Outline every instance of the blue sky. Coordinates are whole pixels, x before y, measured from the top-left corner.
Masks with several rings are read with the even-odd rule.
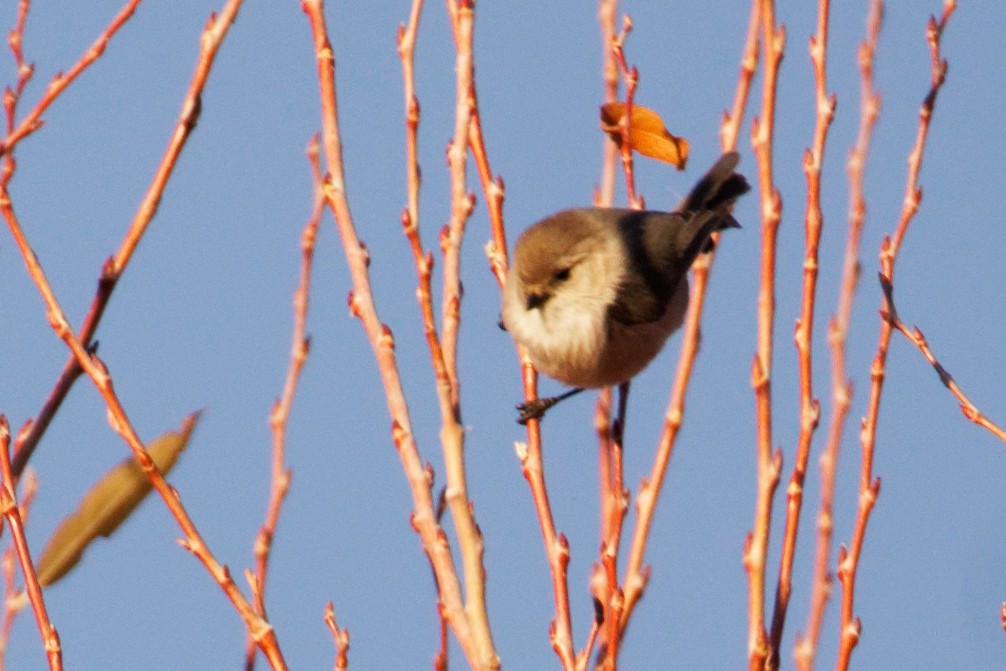
[[[143,438],[153,438],[199,407],[206,410],[189,448],[170,478],[212,548],[237,576],[252,563],[251,547],[267,501],[270,439],[267,418],[287,365],[300,232],[311,205],[311,179],[302,149],[321,125],[309,27],[298,2],[247,3],[223,46],[203,99],[203,112],[158,214],[113,297],[97,339],[123,401]],[[330,668],[333,646],[321,618],[327,600],[352,634],[351,668],[430,668],[437,630],[430,570],[408,522],[410,499],[390,436],[375,364],[362,330],[345,308],[350,279],[329,217],[318,241],[309,326],[313,345],[290,422],[288,460],[295,477],[276,540],[268,593],[270,615],[291,668]],[[1006,597],[1001,485],[1006,477],[1006,446],[965,420],[920,355],[899,336],[891,347],[874,467],[884,484],[868,532],[855,603],[864,631],[852,663],[859,668],[1000,668],[1006,645],[997,610]],[[754,193],[736,208],[744,229],[730,232],[717,259],[704,323],[703,346],[647,556],[654,575],[623,647],[624,669],[738,668],[746,660],[747,586],[740,552],[753,518],[755,441],[749,367],[754,348],[760,212]],[[43,129],[20,145],[12,196],[23,225],[69,317],[79,324],[92,295],[101,262],[119,243],[167,142],[196,58],[199,33],[215,3],[147,1],[95,65],[50,109]],[[1001,212],[1006,11],[998,1],[962,2],[944,37],[950,77],[939,98],[921,180],[925,196],[899,261],[896,294],[903,319],[920,325],[943,361],[983,411],[1003,421],[1006,242]],[[600,42],[593,2],[479,4],[475,54],[482,115],[493,169],[507,182],[505,214],[510,237],[551,211],[588,202],[599,175]],[[499,294],[481,249],[489,234],[482,196],[466,235],[460,367],[471,495],[485,539],[489,605],[496,642],[506,669],[559,668],[546,634],[553,611],[550,580],[531,501],[512,445],[525,434],[512,420],[521,382],[512,343],[496,326]],[[201,566],[174,543],[178,530],[161,502],[152,499],[110,540],[95,545],[77,570],[45,594],[70,668],[235,668],[243,657],[244,626]],[[350,205],[369,249],[377,308],[394,333],[422,456],[442,474],[433,381],[414,298],[415,274],[398,219],[405,197],[401,78],[394,37],[409,5],[398,3],[331,3],[327,11],[335,52]],[[719,114],[731,102],[750,4],[718,0],[702,3],[621,3],[635,21],[627,56],[642,72],[637,101],[660,112],[670,129],[693,143],[685,174],[645,160],[637,162],[638,186],[652,208],[670,207],[718,154]],[[885,98],[867,169],[868,216],[862,249],[863,277],[853,318],[849,362],[856,389],[837,485],[836,540],[847,541],[854,517],[859,455],[855,432],[864,409],[881,299],[875,276],[879,241],[897,224],[919,103],[930,85],[924,22],[940,2],[889,3],[877,57],[876,85]],[[799,309],[805,187],[800,161],[813,129],[812,75],[806,47],[817,9],[803,2],[777,10],[790,35],[780,81],[775,157],[783,208],[779,247],[774,438],[791,466],[798,426],[796,359],[790,331]],[[829,411],[826,318],[834,309],[847,217],[845,162],[860,115],[855,50],[863,35],[867,2],[834,3],[828,77],[839,104],[826,155],[815,391]],[[557,527],[571,540],[570,586],[577,648],[583,644],[592,614],[587,581],[597,546],[596,453],[590,397],[580,397],[553,411],[544,425],[546,463]],[[32,461],[42,484],[28,527],[35,552],[92,481],[126,454],[92,385],[76,386]],[[5,325],[0,407],[15,429],[37,412],[66,358],[9,236],[0,237],[0,314]],[[428,245],[449,214],[444,149],[453,127],[453,46],[442,3],[425,8],[417,50],[417,91],[421,99],[422,223]],[[53,74],[70,66],[120,6],[104,0],[82,6],[36,0],[24,46],[38,70],[26,98],[33,103]],[[650,465],[680,341],[675,338],[633,387],[626,450],[626,482],[634,487]],[[783,664],[790,667],[793,636],[806,622],[821,430],[814,443]],[[12,668],[40,667],[44,660],[34,623],[23,614],[7,655]],[[837,600],[826,616],[819,665],[831,667],[837,643]],[[743,171],[755,180],[749,115],[739,142]],[[782,517],[776,517],[768,573],[775,574]],[[12,26],[14,2],[5,4],[0,23]],[[11,83],[14,69],[4,53],[0,73]],[[452,667],[465,668],[456,646]]]

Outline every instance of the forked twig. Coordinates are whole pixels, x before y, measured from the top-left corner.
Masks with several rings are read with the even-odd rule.
[[[308,17],[314,43],[323,129],[323,145],[328,173],[325,184],[326,203],[333,213],[343,247],[353,284],[349,299],[350,312],[360,320],[373,350],[378,367],[392,424],[392,436],[412,493],[413,509],[411,520],[434,571],[444,614],[470,665],[476,669],[494,669],[493,659],[484,659],[465,607],[460,584],[448,540],[437,520],[431,489],[431,478],[424,465],[413,435],[408,407],[399,373],[392,331],[379,318],[372,294],[368,268],[369,254],[359,238],[347,199],[335,82],[334,53],[329,39],[322,0],[302,0],[302,7]]]
[[[887,306],[881,311],[881,316],[919,350],[934,369],[943,385],[953,394],[958,401],[962,412],[967,419],[989,431],[1002,441],[1006,443],[1006,432],[998,425],[987,418],[967,396],[956,382],[951,374],[943,366],[936,357],[920,329],[916,327],[908,328],[898,315],[893,299],[893,286],[889,278],[882,273],[878,275]]]
[[[324,619],[331,633],[336,647],[336,660],[334,666],[334,671],[347,671],[348,667],[348,653],[350,645],[350,635],[348,629],[339,627],[336,620],[333,604],[329,601],[325,608]]]
[[[102,264],[96,291],[77,337],[91,354],[96,347],[92,341],[110,298],[135,249],[155,215],[167,184],[173,173],[182,150],[195,127],[201,110],[201,96],[218,51],[242,4],[242,0],[228,0],[222,11],[210,17],[200,38],[200,53],[174,129],[160,163],[117,252]],[[19,476],[49,424],[82,371],[75,357],[70,355],[42,408],[27,430],[18,433],[12,464],[14,475]],[[36,108],[38,115],[102,52],[110,37],[132,13],[138,3],[134,1],[124,7],[92,48],[65,77],[57,76]],[[3,143],[8,152],[13,149],[18,130]],[[26,128],[27,119],[20,128]]]
[[[873,462],[880,403],[886,371],[886,362],[893,327],[889,321],[882,319],[876,352],[871,367],[871,383],[867,414],[863,420],[860,435],[862,453],[857,514],[851,541],[847,547],[840,547],[838,575],[842,587],[841,630],[836,671],[845,671],[848,667],[852,651],[858,642],[862,623],[853,614],[856,576],[867,525],[880,488],[880,479],[873,476]],[[936,98],[946,78],[947,64],[941,57],[940,42],[943,30],[956,7],[956,0],[946,0],[940,21],[931,16],[927,28],[927,38],[932,58],[931,83],[920,109],[919,122],[915,143],[908,159],[908,175],[903,209],[893,238],[885,238],[880,252],[881,272],[893,284],[895,264],[901,243],[918,208],[922,195],[918,180]]]

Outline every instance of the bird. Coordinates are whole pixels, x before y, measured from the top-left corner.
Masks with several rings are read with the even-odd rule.
[[[740,159],[736,151],[723,154],[672,212],[597,207],[569,209],[548,216],[526,229],[518,238],[502,290],[501,323],[538,371],[573,388],[564,394],[518,405],[520,424],[542,417],[548,408],[586,388],[597,388],[626,383],[641,371],[659,354],[667,339],[682,325],[688,303],[688,271],[697,256],[712,249],[711,233],[741,226],[730,213],[736,200],[751,188],[745,178],[735,171]]]

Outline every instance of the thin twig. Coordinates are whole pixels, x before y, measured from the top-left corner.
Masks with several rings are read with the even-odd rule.
[[[34,74],[34,65],[25,61],[23,49],[24,33],[30,6],[30,0],[20,0],[18,4],[18,11],[15,25],[8,34],[8,45],[11,50],[17,74],[17,81],[13,87],[9,87],[4,93],[3,100],[6,119],[6,132],[8,136],[14,132],[17,122],[17,108],[24,90]],[[1,179],[5,185],[9,185],[17,166],[13,152],[4,153]]]
[[[757,66],[759,57],[760,35],[761,22],[760,17],[760,0],[752,0],[749,22],[742,54],[734,100],[732,108],[724,111],[720,129],[721,146],[725,152],[736,148],[740,127],[744,117],[751,85]]]
[[[619,404],[615,418],[604,442],[609,452],[608,457],[610,480],[606,488],[608,500],[602,503],[602,509],[608,519],[603,525],[604,534],[601,539],[600,561],[595,570],[596,576],[592,582],[603,584],[603,589],[595,589],[595,596],[602,602],[605,634],[605,640],[601,650],[602,662],[599,668],[604,671],[616,671],[621,639],[624,632],[622,617],[625,610],[625,598],[624,591],[618,582],[618,557],[621,544],[623,523],[629,506],[630,492],[624,487],[623,443],[628,393],[630,386],[629,381],[619,385]]]
[[[683,423],[686,395],[701,342],[700,326],[709,279],[715,254],[715,251],[699,256],[692,267],[691,288],[687,313],[681,330],[683,335],[674,382],[665,414],[665,420],[649,475],[641,483],[635,501],[637,519],[634,529],[623,581],[625,601],[621,625],[624,632],[635,607],[642,596],[650,576],[649,567],[644,566],[645,553],[656,507],[679,431]],[[750,87],[757,61],[758,30],[749,30],[744,48],[732,112],[724,114],[720,135],[724,151],[734,150],[739,126],[743,120]],[[759,0],[753,0],[751,22],[757,29],[758,23]]]
[[[5,668],[5,657],[11,633],[15,619],[28,603],[25,591],[17,588],[15,576],[15,569],[17,562],[17,544],[11,540],[5,547],[1,558],[4,587],[3,621],[0,625],[0,671]],[[19,481],[22,491],[19,509],[23,526],[27,525],[30,508],[36,494],[38,485],[38,480],[33,471],[29,469]]]
[[[792,586],[792,573],[803,500],[803,491],[812,438],[820,419],[820,404],[813,391],[812,347],[818,272],[818,250],[822,227],[821,192],[821,172],[828,130],[834,116],[836,96],[827,92],[826,73],[830,0],[819,0],[817,31],[810,39],[810,55],[814,70],[816,114],[812,146],[804,153],[804,166],[808,187],[805,220],[805,254],[801,314],[797,322],[794,338],[798,354],[800,386],[800,427],[795,459],[787,490],[787,506],[784,527],[784,534],[770,635],[770,647],[775,652],[770,659],[770,668],[778,668],[781,657],[779,653]]]
[[[480,664],[493,670],[501,665],[495,649],[487,612],[483,538],[474,517],[468,490],[464,456],[464,433],[460,405],[460,385],[457,366],[458,343],[462,290],[460,274],[462,238],[476,202],[467,187],[467,158],[474,107],[474,8],[471,0],[447,0],[455,37],[456,51],[455,130],[447,152],[451,181],[451,214],[449,223],[441,233],[440,244],[444,259],[441,326],[442,362],[434,362],[434,368],[447,374],[437,381],[441,410],[441,441],[444,457],[447,484],[445,496],[457,534],[465,582],[465,608],[478,651]],[[431,354],[437,359],[437,348],[431,346]]]
[[[867,415],[863,420],[860,435],[862,454],[857,515],[849,548],[840,547],[838,575],[842,587],[841,630],[836,667],[836,671],[845,671],[848,667],[852,651],[858,642],[861,629],[860,619],[853,616],[856,577],[867,525],[880,488],[880,479],[873,476],[873,461],[880,404],[886,370],[886,360],[893,328],[889,321],[881,320],[877,350],[871,366],[871,384]],[[914,216],[918,209],[922,194],[918,181],[925,147],[936,98],[946,78],[947,64],[941,57],[940,42],[943,30],[956,7],[956,0],[946,0],[940,21],[931,16],[927,28],[927,37],[932,59],[931,86],[920,108],[919,123],[915,143],[908,159],[908,174],[904,203],[899,221],[893,238],[885,238],[880,252],[881,272],[893,284],[895,264],[901,243]]]
[[[618,7],[618,0],[600,0],[598,4],[598,18],[601,34],[603,65],[602,70],[603,100],[605,104],[617,101],[618,93],[619,71],[618,63],[613,46],[617,37],[615,30],[615,23]],[[618,145],[607,133],[602,133],[603,150],[600,181],[593,203],[599,207],[611,207],[614,201],[616,162],[620,153]]]
[[[886,303],[886,308],[881,314],[892,326],[906,337],[912,344],[916,346],[936,372],[942,384],[947,387],[959,402],[961,410],[965,417],[974,423],[986,429],[1002,441],[1006,443],[1006,431],[986,417],[967,396],[956,382],[951,374],[942,366],[929,346],[927,341],[919,328],[915,326],[910,330],[900,318],[895,308],[893,297],[893,287],[888,277],[880,273],[879,277]]]
[[[639,73],[636,67],[629,68],[624,53],[625,42],[632,29],[632,21],[630,15],[624,15],[622,29],[610,47],[625,85],[625,110],[619,124],[619,128],[621,139],[619,146],[626,183],[627,200],[630,208],[637,209],[644,209],[643,199],[636,194],[634,175],[634,166],[632,145],[630,141],[631,131],[631,120],[635,95],[639,79]]]
[[[328,174],[325,185],[326,202],[334,215],[354,287],[348,296],[351,313],[359,318],[374,352],[392,424],[392,436],[412,493],[413,509],[411,520],[434,571],[444,613],[470,665],[475,669],[488,668],[480,658],[480,650],[464,607],[460,584],[447,538],[437,520],[431,489],[431,479],[420,456],[415,440],[397,363],[392,332],[379,318],[374,301],[368,272],[369,254],[359,239],[350,209],[346,191],[335,82],[335,60],[326,25],[322,0],[302,0],[302,8],[308,16],[316,59],[323,132],[323,144]]]
[[[41,127],[43,114],[71,83],[102,55],[110,40],[133,14],[140,3],[140,0],[130,0],[120,10],[106,28],[96,39],[91,46],[66,73],[57,73],[49,83],[43,96],[17,127],[11,130],[0,145],[0,154],[10,153],[18,142]],[[23,21],[19,24],[23,31]]]
[[[577,656],[576,663],[576,671],[586,671],[589,663],[592,652],[604,622],[604,606],[595,598],[594,603],[595,615],[586,645]]]
[[[26,238],[14,210],[7,190],[0,182],[0,211],[6,221],[29,273],[46,305],[46,315],[56,335],[65,342],[86,374],[90,377],[106,404],[108,420],[111,426],[128,444],[141,468],[165,503],[185,536],[179,543],[201,561],[230,600],[245,623],[251,636],[276,670],[286,668],[276,637],[271,625],[257,613],[235,584],[227,567],[219,563],[204,541],[184,507],[176,490],[167,483],[160,471],[151,459],[113,388],[113,381],[104,363],[85,347],[73,332],[36,256]]]
[[[773,166],[773,140],[778,73],[785,42],[785,29],[776,25],[774,0],[762,0],[760,10],[765,58],[761,114],[753,122],[752,140],[758,164],[762,227],[761,269],[758,309],[757,352],[753,359],[751,381],[755,392],[757,435],[757,491],[753,529],[747,537],[744,552],[744,564],[749,580],[749,631],[748,648],[750,669],[761,671],[778,653],[772,649],[765,626],[765,582],[766,562],[774,493],[778,484],[782,461],[781,450],[773,453],[771,383],[774,336],[777,235],[781,214],[781,197],[774,183]]]
[[[155,215],[167,184],[173,173],[182,150],[195,127],[201,110],[201,96],[218,51],[235,19],[243,0],[228,0],[222,11],[209,18],[200,39],[200,52],[191,81],[182,104],[180,115],[161,161],[117,252],[103,263],[99,277],[97,290],[77,336],[87,350],[93,351],[92,340],[111,296],[135,249]],[[29,431],[20,433],[15,448],[12,467],[16,476],[20,474],[65,397],[82,371],[75,358],[70,356],[65,364],[50,394]],[[100,54],[109,38],[132,13],[138,3],[134,1],[124,8],[91,50],[65,78],[58,79],[61,83],[52,99],[78,74]],[[14,144],[8,139],[4,145],[10,149]],[[51,83],[47,98],[54,89]]]
[[[532,496],[540,526],[553,583],[554,598],[556,606],[556,617],[550,625],[550,637],[552,645],[562,664],[564,671],[574,671],[575,661],[567,570],[570,556],[568,542],[565,535],[556,531],[543,470],[540,431],[540,423],[536,418],[527,422],[528,443],[516,445],[523,473],[532,491]],[[537,373],[529,363],[522,361],[525,398],[533,398],[537,385]]]
[[[299,380],[309,352],[310,340],[306,333],[306,325],[315,242],[325,204],[323,192],[323,177],[320,171],[318,137],[314,136],[309,144],[307,150],[314,181],[314,201],[311,213],[301,235],[301,264],[299,281],[293,297],[293,326],[290,361],[280,397],[274,402],[269,419],[272,435],[271,489],[265,519],[257,535],[254,548],[255,560],[255,608],[265,618],[266,610],[264,596],[271,550],[281,509],[291,483],[292,471],[286,466],[285,453],[287,423]],[[245,668],[249,671],[255,667],[255,644],[249,640],[246,647],[246,661]]]
[[[529,484],[537,513],[552,577],[556,614],[550,629],[551,642],[566,671],[573,671],[574,665],[573,639],[566,568],[569,561],[569,547],[565,537],[556,531],[542,465],[542,448],[539,422],[532,420],[528,425],[528,442],[517,446],[523,473]],[[502,211],[505,189],[502,178],[492,176],[482,132],[476,91],[473,79],[468,94],[470,116],[468,142],[476,161],[487,202],[493,239],[484,246],[491,270],[501,288],[504,283],[508,266],[507,246]],[[537,374],[525,357],[522,350],[518,348],[525,400],[537,399]],[[460,45],[460,9],[464,6],[453,0],[448,0],[447,5],[453,28],[456,45]]]
[[[831,376],[832,410],[825,447],[820,458],[821,489],[818,516],[812,592],[806,633],[798,638],[794,654],[797,667],[802,671],[812,671],[826,606],[831,594],[832,578],[830,571],[833,522],[832,514],[838,458],[853,391],[846,364],[847,334],[860,271],[860,240],[866,211],[863,193],[864,169],[873,129],[880,112],[880,96],[873,87],[873,65],[883,14],[883,0],[872,0],[867,20],[866,36],[858,49],[858,61],[861,77],[860,123],[856,141],[848,160],[850,207],[848,229],[839,294],[839,305],[828,326],[828,339],[832,359]]]
[[[350,635],[348,629],[344,628],[339,628],[336,619],[333,604],[330,601],[326,606],[324,617],[325,622],[332,634],[336,649],[336,660],[334,666],[334,671],[346,671],[348,668],[348,653],[350,645]]]
[[[12,532],[12,541],[15,546],[25,582],[26,590],[33,609],[51,671],[58,671],[62,669],[62,653],[58,633],[49,618],[43,597],[42,590],[37,578],[25,535],[20,510],[16,499],[15,482],[10,463],[10,439],[9,426],[5,416],[0,415],[0,474],[2,478],[0,489],[0,511]]]

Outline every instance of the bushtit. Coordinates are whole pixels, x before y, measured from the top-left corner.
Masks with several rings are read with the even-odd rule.
[[[659,353],[668,337],[682,324],[688,302],[687,272],[698,254],[709,250],[711,233],[739,225],[729,212],[735,200],[750,189],[746,179],[734,170],[740,158],[736,152],[724,154],[672,213],[605,208],[569,209],[550,216],[529,227],[518,239],[503,290],[501,321],[538,371],[576,388],[559,397],[544,399],[538,404],[520,406],[522,423],[541,416],[548,407],[580,390],[624,383],[637,374]]]

